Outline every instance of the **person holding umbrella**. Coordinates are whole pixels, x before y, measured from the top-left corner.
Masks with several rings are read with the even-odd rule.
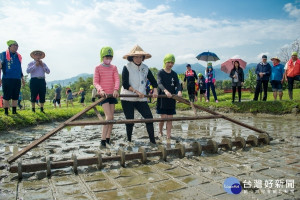
[[[268,56],[264,55],[262,57],[262,62],[259,63],[256,68],[255,72],[257,75],[257,83],[255,91],[255,93],[253,101],[257,101],[258,99],[259,94],[262,88],[262,84],[263,86],[264,95],[263,97],[263,101],[266,101],[267,99],[267,92],[268,84],[271,73],[271,66],[267,61],[267,57]]]
[[[210,87],[214,96],[215,102],[218,103],[217,94],[216,96],[215,87],[216,81],[215,77],[215,73],[213,69],[212,64],[210,61],[208,64],[207,62],[207,68],[205,72],[205,75],[206,79],[205,79],[207,91],[207,98],[206,102],[209,102],[210,94]]]
[[[243,70],[240,66],[240,64],[238,60],[237,60],[233,62],[234,66],[230,73],[230,77],[232,78],[232,103],[234,103],[235,99],[236,90],[238,87],[238,94],[239,102],[241,102],[241,88],[244,83],[244,74]]]
[[[187,69],[185,73],[184,83],[185,82],[187,81],[187,88],[189,96],[189,100],[192,102],[194,102],[195,98],[195,80],[198,80],[197,75],[195,71],[191,69],[191,65],[189,64],[188,63],[186,67]]]

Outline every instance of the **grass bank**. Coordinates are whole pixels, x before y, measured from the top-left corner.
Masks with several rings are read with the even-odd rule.
[[[288,98],[287,91],[284,91],[283,101],[273,101],[272,91],[268,93],[268,101],[264,102],[260,101],[255,102],[250,100],[254,99],[253,98],[253,94],[248,92],[242,92],[242,103],[231,103],[231,93],[223,94],[219,93],[218,97],[219,103],[212,102],[212,98],[210,103],[202,102],[196,102],[196,104],[218,111],[228,113],[226,112],[247,113],[263,113],[280,115],[283,114],[295,113],[299,113],[300,103],[300,89],[295,89],[294,92],[294,101],[289,101]],[[18,115],[13,115],[5,116],[3,109],[0,108],[0,131],[31,126],[41,123],[47,122],[58,121],[62,121],[67,119],[80,112],[83,108],[79,103],[75,102],[73,108],[66,108],[64,101],[62,104],[62,108],[58,108],[54,109],[52,105],[48,101],[45,105],[45,110],[46,114],[40,113],[38,107],[36,113],[32,113],[30,106],[30,102],[25,102],[26,110],[18,110]],[[189,106],[180,103],[176,105],[178,110],[186,110],[190,109]],[[116,106],[116,112],[122,112],[122,108],[120,102]],[[95,115],[93,110],[87,112],[85,116],[92,117],[90,116],[95,116]],[[99,112],[103,115],[103,110],[99,105],[98,108]],[[155,107],[155,104],[149,103],[150,107]],[[184,92],[185,99],[187,96],[186,92]]]

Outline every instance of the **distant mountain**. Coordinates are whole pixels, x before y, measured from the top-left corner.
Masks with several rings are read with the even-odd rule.
[[[230,80],[229,74],[224,73],[226,72],[221,71],[221,64],[213,66],[213,67],[215,71],[216,80]],[[183,64],[176,64],[173,66],[173,70],[177,73],[180,74],[185,73],[186,69],[186,67],[187,63]],[[198,63],[194,63],[196,64],[191,64],[193,70],[195,70],[197,74],[200,73],[204,74],[205,72],[206,67]],[[246,79],[249,69],[256,67],[257,63],[249,63],[244,70],[245,77]]]
[[[49,82],[47,82],[47,87],[50,88],[55,84],[59,84],[63,86],[66,86],[71,84],[75,82],[81,77],[85,79],[89,77],[93,77],[93,74],[83,73],[81,74],[80,74],[74,77],[62,80],[57,80]]]

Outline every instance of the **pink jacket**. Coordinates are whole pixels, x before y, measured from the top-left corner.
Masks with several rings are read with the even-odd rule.
[[[114,90],[119,90],[120,82],[118,71],[116,66],[112,65],[111,65],[108,67],[104,66],[101,64],[95,68],[94,78],[93,83],[99,94],[102,90],[103,91],[107,94],[112,94]]]

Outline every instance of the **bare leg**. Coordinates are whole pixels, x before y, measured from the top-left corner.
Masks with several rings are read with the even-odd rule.
[[[163,135],[163,130],[164,122],[162,121],[160,122],[159,123],[159,132],[162,137]],[[167,116],[168,115],[162,114],[161,113],[161,118],[166,118]]]
[[[3,104],[4,108],[9,108],[9,101],[3,99]]]
[[[114,118],[115,104],[109,104],[110,108],[110,119],[108,120],[113,120]],[[106,134],[106,138],[110,138],[112,130],[113,124],[109,124],[111,125],[108,125],[108,129]]]
[[[172,122],[173,121],[168,121],[166,122],[167,132],[167,139],[170,139],[171,137]],[[173,118],[173,115],[167,115],[167,118]]]
[[[106,103],[102,105],[102,107],[104,111],[106,119],[107,120],[112,120],[113,118],[113,114],[111,112],[111,108],[109,103]],[[108,134],[109,128],[110,125],[103,125],[102,131],[102,135],[101,140],[106,140]]]
[[[274,99],[276,102],[277,98],[277,91],[274,91],[273,94]]]
[[[12,100],[12,107],[17,107],[17,102],[19,101],[15,100]]]
[[[280,100],[282,100],[283,94],[282,90],[281,92],[280,90],[279,95]]]

